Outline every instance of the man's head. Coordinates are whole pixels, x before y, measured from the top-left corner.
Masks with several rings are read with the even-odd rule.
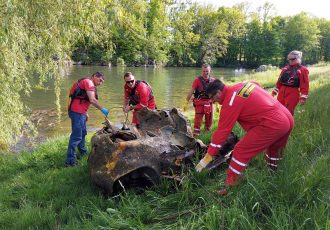
[[[100,85],[104,82],[105,78],[104,79],[104,74],[100,72],[97,72],[91,75],[93,76],[91,78],[95,86],[99,86]]]
[[[134,75],[130,72],[128,72],[124,74],[124,80],[127,86],[131,87],[129,88],[134,88],[135,84],[135,79]]]
[[[202,77],[204,78],[208,78],[210,74],[211,70],[211,66],[208,64],[203,64],[202,67]]]
[[[288,55],[287,59],[290,65],[301,64],[302,52],[300,51],[295,50],[291,51]]]
[[[225,84],[221,81],[217,79],[216,79],[208,86],[205,92],[213,102],[218,101],[219,101],[221,94],[225,86]]]

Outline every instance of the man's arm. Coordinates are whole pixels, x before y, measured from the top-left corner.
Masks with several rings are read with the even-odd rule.
[[[271,95],[274,97],[278,95],[280,88],[282,84],[280,82],[280,77],[282,74],[284,70],[281,70],[281,72],[275,84],[275,88],[272,90]]]
[[[150,93],[149,89],[146,85],[142,85],[140,86],[139,84],[139,88],[136,91],[136,93],[138,96],[140,100],[140,103],[131,107],[133,107],[133,109],[138,109],[138,110],[148,106],[148,104]]]
[[[124,94],[123,103],[123,111],[124,113],[128,113],[131,109],[131,106],[129,104],[129,100]]]
[[[89,90],[85,92],[87,93],[90,103],[98,109],[101,110],[102,108],[102,107],[99,102],[95,97],[95,91],[89,91]]]
[[[308,97],[309,89],[309,72],[307,68],[302,68],[301,71],[301,75],[299,76],[300,84],[299,89],[300,87],[300,97],[299,102],[301,105],[305,104]]]
[[[196,89],[192,88],[191,89],[188,93],[186,99],[187,103],[188,102],[190,101],[195,90]]]

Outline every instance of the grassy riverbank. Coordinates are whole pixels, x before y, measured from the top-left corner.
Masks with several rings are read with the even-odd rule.
[[[79,161],[79,166],[72,168],[63,167],[68,138],[60,138],[41,145],[31,153],[24,152],[18,155],[8,154],[0,156],[0,229],[202,229],[330,229],[330,144],[330,124],[329,120],[330,108],[330,66],[311,67],[311,88],[310,97],[306,105],[298,108],[296,116],[296,125],[287,147],[285,157],[278,172],[273,175],[267,171],[262,155],[253,160],[246,171],[245,180],[226,197],[216,197],[213,191],[222,186],[226,168],[210,175],[196,173],[192,169],[189,178],[180,187],[165,179],[159,186],[147,190],[142,196],[129,192],[118,198],[104,198],[90,182],[87,169],[86,158]],[[246,76],[246,79],[252,79],[266,86],[273,86],[278,74],[276,71]],[[201,137],[206,143],[211,136],[206,134]],[[236,127],[236,132],[242,134],[241,130]]]

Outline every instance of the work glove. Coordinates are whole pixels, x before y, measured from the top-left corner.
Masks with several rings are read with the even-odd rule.
[[[203,159],[202,158],[198,164],[197,164],[195,168],[197,172],[201,172],[213,159],[213,157],[207,153],[206,154]]]
[[[183,104],[183,109],[184,113],[186,110],[187,112],[188,106],[189,101],[185,101],[184,106]]]
[[[277,95],[279,91],[279,89],[275,88],[274,88],[271,94],[273,97],[277,96]]]
[[[102,108],[101,111],[104,115],[105,116],[107,117],[109,113],[109,110],[105,108]]]

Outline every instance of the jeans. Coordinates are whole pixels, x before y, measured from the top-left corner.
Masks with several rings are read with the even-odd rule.
[[[77,146],[81,155],[83,155],[87,154],[87,150],[85,146],[85,137],[87,133],[86,126],[86,118],[87,118],[85,114],[76,113],[76,112],[69,111],[69,116],[71,120],[72,132],[70,136],[70,138],[67,151],[67,158],[65,162],[67,164],[74,165],[76,162],[76,155],[75,150]]]

